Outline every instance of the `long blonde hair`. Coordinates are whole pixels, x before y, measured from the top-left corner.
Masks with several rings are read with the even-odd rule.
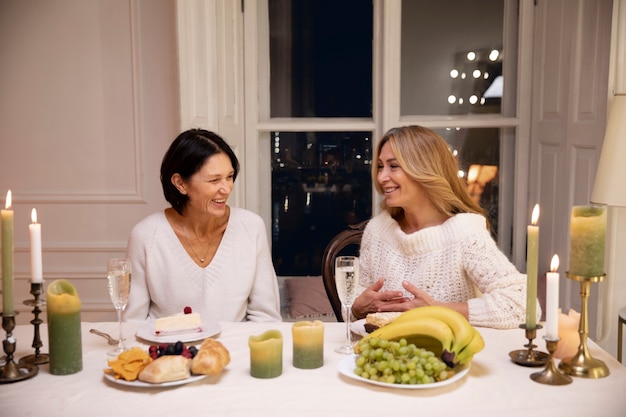
[[[441,213],[452,216],[458,213],[473,213],[485,215],[484,211],[470,196],[466,185],[458,176],[458,164],[445,140],[431,129],[416,125],[391,128],[382,138],[376,147],[375,160],[372,166],[372,179],[377,191],[382,195],[383,190],[377,179],[380,152],[384,144],[389,144],[400,166],[409,177],[420,184],[424,188],[433,204]],[[403,210],[398,207],[388,207],[384,200],[380,206],[395,218]]]

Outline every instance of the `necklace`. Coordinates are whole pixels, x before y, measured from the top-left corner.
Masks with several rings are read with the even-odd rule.
[[[191,249],[193,253],[194,253],[201,263],[204,263],[205,261],[206,256],[208,253],[209,249],[208,247],[203,257],[200,257],[197,253],[193,248],[194,247],[190,246]]]
[[[203,257],[199,256],[197,252],[195,250],[186,236],[184,236],[185,242],[186,240],[187,245],[191,250],[195,256],[199,259],[200,263],[204,263],[207,256],[210,250],[210,242],[208,246]],[[212,243],[212,239],[211,237],[211,241]]]

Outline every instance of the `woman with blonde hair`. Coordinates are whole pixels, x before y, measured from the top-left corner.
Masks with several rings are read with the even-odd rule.
[[[384,210],[368,222],[361,244],[359,294],[352,307],[354,318],[363,318],[369,313],[392,311],[400,312],[413,308],[430,305],[442,305],[461,312],[473,325],[497,328],[514,328],[525,321],[526,279],[499,249],[490,234],[488,224],[482,209],[470,196],[464,183],[458,176],[458,165],[445,140],[431,130],[420,126],[406,126],[389,130],[378,143],[372,168],[372,178],[377,190],[384,198],[381,206]]]

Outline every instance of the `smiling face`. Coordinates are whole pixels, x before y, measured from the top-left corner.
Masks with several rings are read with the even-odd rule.
[[[407,211],[411,211],[417,208],[425,202],[428,201],[428,197],[423,187],[417,182],[408,176],[399,164],[389,142],[382,145],[378,161],[377,176],[377,180],[382,189],[385,200],[387,206],[401,208]]]
[[[235,172],[230,159],[225,153],[217,153],[207,159],[201,169],[192,176],[189,181],[184,182],[184,190],[189,198],[189,202],[186,207],[186,211],[195,211],[210,214],[218,217],[224,215],[228,198],[233,189],[234,177]]]

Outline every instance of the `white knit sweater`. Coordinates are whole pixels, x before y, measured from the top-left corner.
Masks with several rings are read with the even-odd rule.
[[[367,225],[361,242],[360,259],[361,270],[358,295],[381,277],[386,281],[382,290],[403,290],[407,296],[413,297],[402,288],[402,281],[408,281],[425,291],[438,302],[468,302],[469,320],[473,325],[497,328],[515,328],[525,321],[526,291],[526,276],[518,272],[515,267],[499,249],[486,227],[486,219],[481,215],[465,213],[456,215],[440,225],[426,228],[411,234],[404,234],[397,222],[386,211],[371,219]],[[538,319],[542,313],[538,304]]]
[[[228,224],[218,249],[210,264],[205,267],[199,267],[187,253],[167,220],[163,211],[152,214],[141,221],[133,228],[128,241],[127,255],[132,261],[131,288],[129,302],[124,316],[127,321],[145,321],[183,312],[184,306],[189,306],[205,318],[217,321],[281,321],[278,285],[272,262],[263,221],[258,215],[240,208],[231,208]]]

